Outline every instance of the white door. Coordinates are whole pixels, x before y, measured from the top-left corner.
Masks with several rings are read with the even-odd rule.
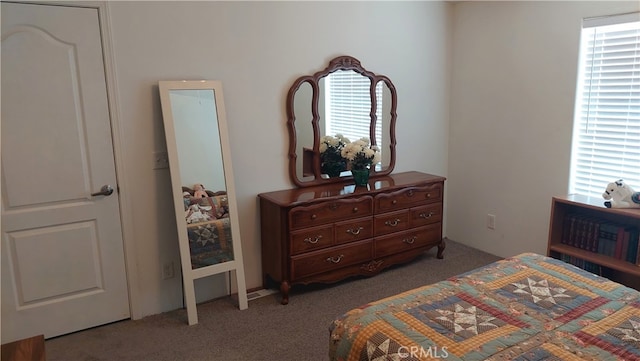
[[[1,266],[1,327],[2,343],[40,334],[51,337],[123,319],[130,317],[119,207],[98,13],[98,9],[46,5],[1,3],[1,157],[2,161]],[[100,191],[104,184],[116,189],[112,195],[91,195]]]

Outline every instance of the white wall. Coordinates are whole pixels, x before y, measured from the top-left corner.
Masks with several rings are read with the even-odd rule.
[[[134,316],[138,317],[182,307],[181,283],[179,279],[161,280],[161,266],[168,261],[179,262],[169,174],[168,170],[152,171],[153,152],[166,150],[157,86],[158,80],[215,79],[223,82],[238,203],[248,288],[261,287],[261,252],[257,193],[292,187],[287,172],[288,137],[286,127],[285,97],[291,83],[299,76],[323,69],[334,56],[350,55],[359,59],[365,68],[389,76],[398,91],[397,160],[396,171],[418,170],[446,176],[449,124],[450,5],[437,2],[108,2],[116,72],[119,118],[126,172],[120,175],[132,196],[132,218],[134,236],[129,239],[129,264],[136,264],[131,281],[137,295]]]
[[[640,2],[592,2],[479,2],[458,2],[454,6],[454,25],[449,160],[447,234],[450,238],[500,256],[509,256],[526,250],[546,254],[551,196],[566,194],[568,187],[574,103],[581,22],[582,18],[640,10]],[[490,231],[486,226],[487,213],[496,214],[496,229]]]

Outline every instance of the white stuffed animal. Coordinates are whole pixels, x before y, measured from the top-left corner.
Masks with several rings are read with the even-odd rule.
[[[192,204],[187,210],[185,216],[187,224],[202,222],[207,221],[211,218],[206,211],[213,209],[209,206],[200,206],[197,204]]]
[[[619,180],[608,184],[607,187],[602,195],[606,201],[604,203],[607,208],[640,208],[640,192],[635,192],[629,185],[625,184],[623,180],[619,178]]]

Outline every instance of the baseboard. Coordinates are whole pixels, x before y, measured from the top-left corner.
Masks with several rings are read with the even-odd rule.
[[[247,297],[249,301],[264,297],[273,294],[277,292],[277,290],[273,289],[257,289],[259,290],[252,291],[247,293]]]

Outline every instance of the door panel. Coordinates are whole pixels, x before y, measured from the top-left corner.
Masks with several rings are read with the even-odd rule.
[[[107,183],[117,189],[101,42],[98,10],[90,8],[10,3],[2,3],[1,123],[2,187],[2,343],[41,334],[48,338],[130,317],[118,196],[116,191],[110,196],[91,196]]]
[[[101,263],[98,256],[98,250],[95,221],[86,221],[57,226],[40,228],[8,233],[8,254],[17,292],[18,307],[23,308],[41,302],[47,302],[60,300],[67,296],[99,290],[103,291]],[[71,268],[67,266],[69,261],[67,256],[74,253],[78,260]],[[47,273],[47,279],[54,282],[42,283],[42,273]]]

